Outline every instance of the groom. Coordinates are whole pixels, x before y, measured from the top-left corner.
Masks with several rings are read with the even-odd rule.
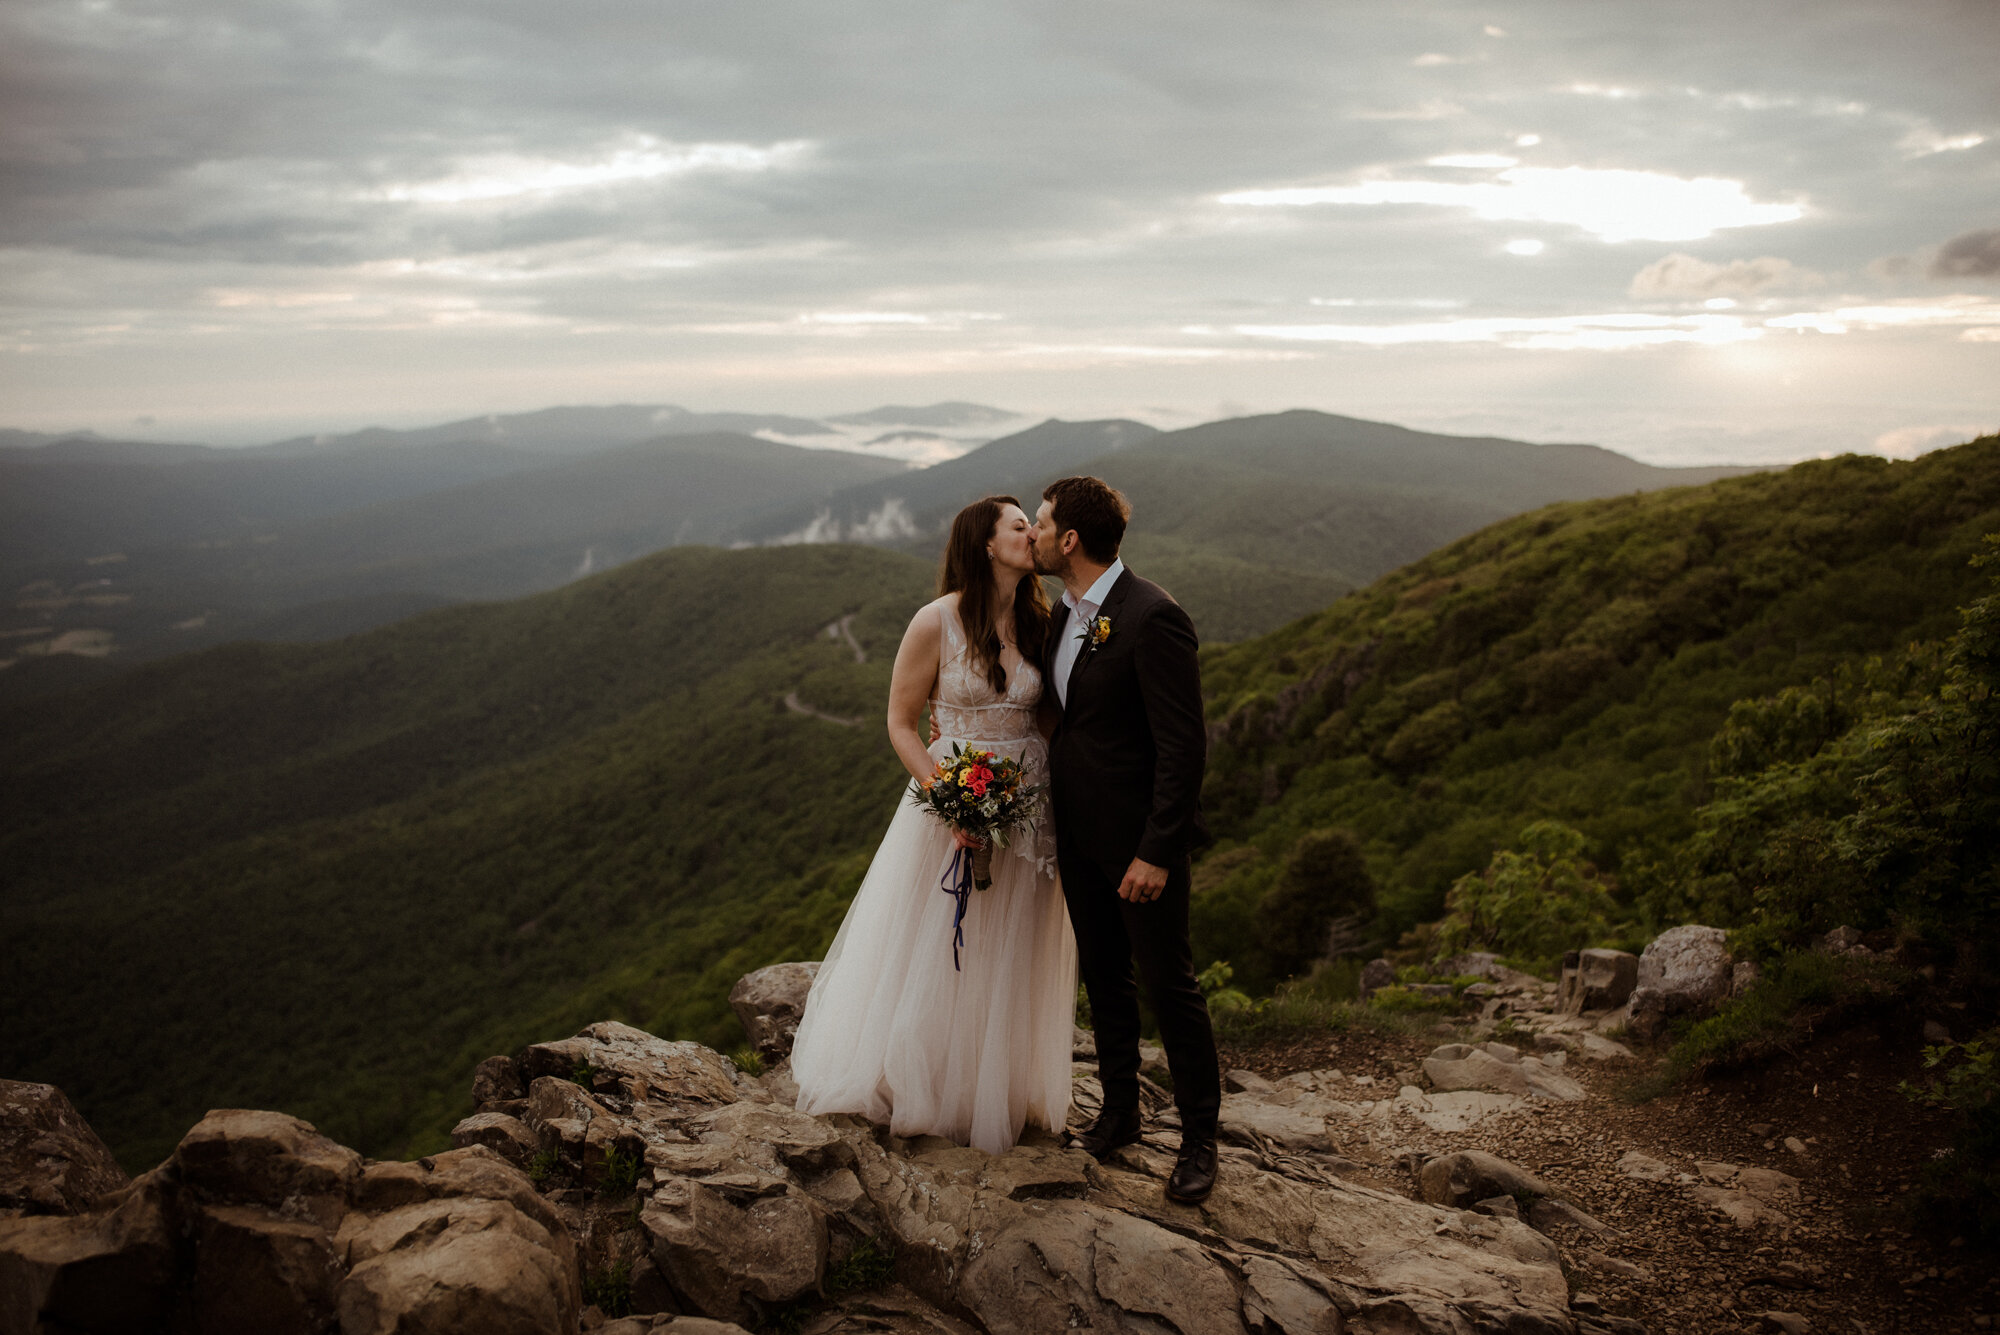
[[[1104,1110],[1075,1143],[1099,1158],[1139,1139],[1139,1010],[1134,965],[1159,1024],[1182,1124],[1181,1152],[1165,1191],[1170,1200],[1192,1204],[1208,1197],[1216,1179],[1220,1079],[1210,1017],[1195,978],[1189,938],[1190,851],[1208,840],[1198,805],[1206,750],[1195,631],[1189,616],[1161,588],[1127,571],[1117,555],[1131,509],[1120,493],[1095,477],[1069,477],[1046,487],[1031,536],[1037,571],[1061,579],[1066,589],[1045,649],[1044,679],[1052,684],[1061,713],[1051,743],[1051,784],[1059,863],[1096,1035]]]

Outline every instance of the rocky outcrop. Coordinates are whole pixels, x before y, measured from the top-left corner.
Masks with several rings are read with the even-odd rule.
[[[1587,949],[1570,953],[1565,957],[1558,985],[1558,1008],[1563,1015],[1578,1016],[1587,1012],[1616,1010],[1627,1003],[1638,983],[1639,957],[1623,951],[1604,949]]]
[[[816,962],[788,962],[772,965],[743,976],[730,991],[729,1002],[749,1038],[751,1045],[768,1062],[775,1063],[788,1057],[805,1007],[806,999],[819,967]]]
[[[1522,1219],[1552,1197],[1530,1174],[1525,1189],[1486,1163],[1426,1166],[1424,1200],[1388,1188],[1377,1174],[1400,1137],[1528,1105],[1547,1094],[1417,1088],[1323,1069],[1274,1080],[1232,1072],[1219,1187],[1201,1207],[1172,1206],[1163,1195],[1177,1137],[1148,1138],[1100,1163],[1039,1130],[999,1157],[930,1137],[903,1139],[855,1117],[800,1114],[783,1067],[753,1080],[712,1050],[605,1023],[479,1067],[475,1112],[456,1129],[457,1150],[409,1163],[370,1163],[294,1118],[259,1111],[211,1113],[164,1164],[85,1214],[0,1220],[0,1332],[168,1328],[194,1335],[226,1331],[519,1335],[576,1331],[587,1290],[623,1316],[601,1328],[615,1335],[720,1335],[786,1323],[871,1266],[870,1329],[1000,1334],[1086,1327],[1103,1332],[1323,1335],[1576,1335],[1609,1329],[1597,1315],[1572,1310],[1559,1246]],[[1557,1068],[1480,1048],[1483,1060],[1546,1080]],[[1099,1098],[1093,1073],[1079,1065],[1075,1089],[1084,1110]],[[1171,1127],[1167,1096],[1148,1087],[1148,1106]]]
[[[1704,1011],[1729,996],[1734,975],[1733,962],[1726,946],[1726,934],[1719,928],[1686,924],[1667,930],[1647,945],[1639,958],[1637,984],[1631,998],[1631,1028],[1643,1036],[1657,1035],[1670,1017]]]
[[[581,1306],[574,1245],[559,1216],[523,1174],[480,1145],[412,1163],[369,1163],[296,1118],[273,1112],[226,1110],[211,1113],[189,1133],[166,1163],[128,1185],[88,1215],[0,1220],[0,1333],[174,1329],[200,1335],[255,1331],[281,1335],[443,1335],[474,1329],[492,1335],[544,1335],[575,1330]]]
[[[24,1214],[72,1214],[89,1209],[130,1181],[109,1150],[60,1090],[45,1084],[0,1080],[0,1217]]]

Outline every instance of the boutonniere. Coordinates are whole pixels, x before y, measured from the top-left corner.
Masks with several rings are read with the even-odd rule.
[[[1091,653],[1108,641],[1113,632],[1111,618],[1104,616],[1099,616],[1081,625],[1077,633],[1085,653]]]

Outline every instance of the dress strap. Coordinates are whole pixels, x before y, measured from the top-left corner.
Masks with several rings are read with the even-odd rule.
[[[950,599],[940,599],[938,604],[942,631],[941,644],[941,666],[962,657],[966,653],[967,643],[962,626]]]

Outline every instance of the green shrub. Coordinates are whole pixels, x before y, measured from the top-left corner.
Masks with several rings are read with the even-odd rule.
[[[1538,965],[1529,971],[1547,974],[1565,952],[1592,944],[1610,933],[1615,907],[1612,882],[1582,857],[1587,840],[1580,832],[1558,821],[1535,821],[1520,833],[1518,850],[1497,851],[1484,873],[1469,873],[1456,880],[1446,901],[1447,914],[1432,936],[1433,948],[1443,955],[1482,949]]]
[[[1921,1085],[1904,1084],[1905,1096],[1954,1113],[1959,1123],[1950,1150],[1926,1166],[1918,1191],[1918,1209],[1946,1228],[1970,1233],[1989,1241],[2000,1241],[2000,1061],[2000,1029],[1990,1029],[1968,1042],[1937,1045],[1925,1048],[1924,1067],[1937,1072]]]
[[[750,1045],[743,1045],[734,1050],[730,1055],[730,1060],[740,1072],[754,1078],[762,1075],[765,1070],[765,1064],[761,1053]]]
[[[1746,993],[1723,1004],[1716,1013],[1687,1027],[1669,1052],[1663,1074],[1669,1082],[1678,1082],[1713,1069],[1731,1067],[1766,1058],[1786,1047],[1802,1028],[1863,1005],[1885,1001],[1908,985],[1909,975],[1897,967],[1877,962],[1816,952],[1801,952],[1779,957]]]

